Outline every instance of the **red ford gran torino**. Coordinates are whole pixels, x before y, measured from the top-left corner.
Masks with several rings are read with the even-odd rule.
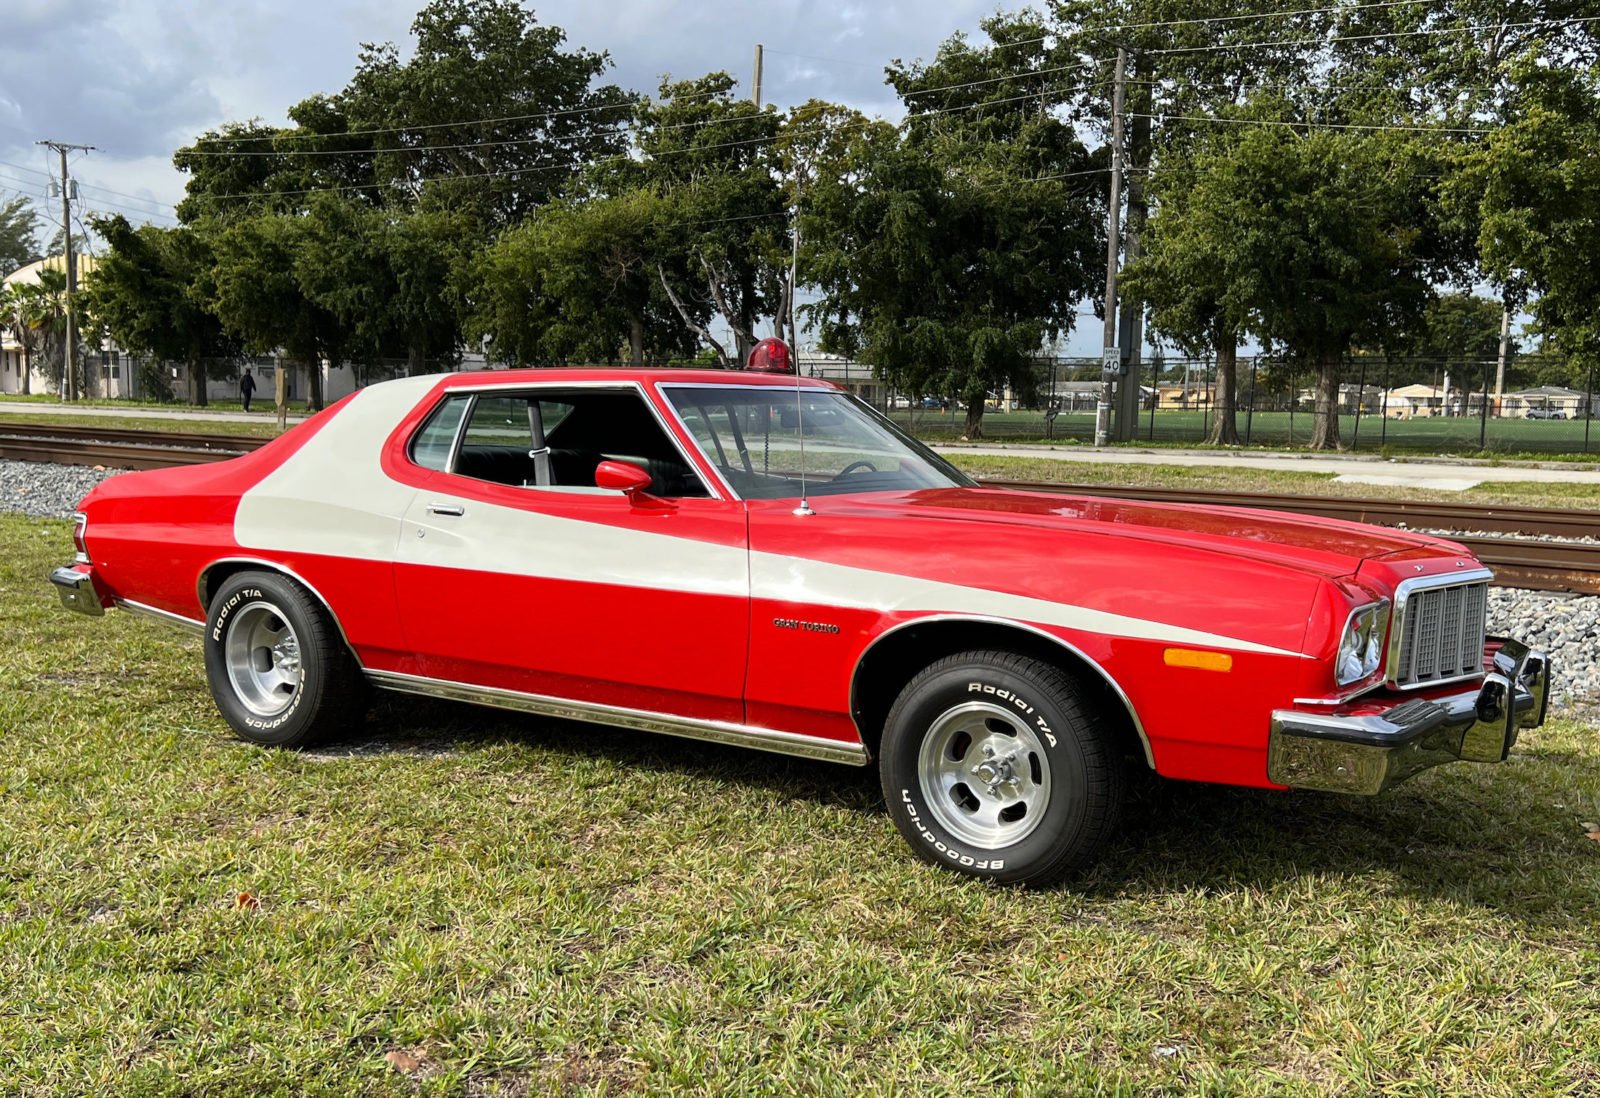
[[[360,723],[365,684],[859,765],[878,764],[890,816],[925,859],[991,881],[1045,883],[1090,857],[1115,825],[1130,760],[1173,779],[1374,794],[1422,768],[1455,758],[1494,763],[1545,716],[1550,661],[1515,640],[1485,637],[1488,572],[1461,547],[1436,538],[1326,519],[984,489],[849,394],[818,381],[758,372],[568,369],[415,377],[368,387],[259,450],[226,462],[116,476],[91,492],[75,522],[76,562],[51,574],[66,606],[92,616],[117,606],[199,631],[210,688],[226,723],[252,743],[293,747]]]

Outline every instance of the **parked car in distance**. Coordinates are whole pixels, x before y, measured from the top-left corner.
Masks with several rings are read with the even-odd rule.
[[[932,396],[926,396],[921,399],[918,406],[924,409],[943,409],[948,406],[948,402],[942,399]]]
[[[1525,413],[1524,418],[1531,419],[1565,420],[1567,417],[1564,411],[1557,409],[1551,409],[1536,407],[1531,407]]]
[[[1453,759],[1496,762],[1545,717],[1549,659],[1513,639],[1485,637],[1488,572],[1462,546],[1421,534],[1280,513],[985,489],[853,397],[824,382],[778,374],[693,370],[571,369],[454,374],[373,384],[251,454],[219,463],[119,475],[90,492],[74,522],[75,559],[50,575],[66,607],[91,616],[119,607],[197,631],[211,693],[225,722],[246,741],[285,748],[354,733],[363,721],[364,685],[878,768],[889,816],[921,858],[989,881],[1043,884],[1092,858],[1116,825],[1130,766],[1189,781],[1376,794],[1422,768]]]

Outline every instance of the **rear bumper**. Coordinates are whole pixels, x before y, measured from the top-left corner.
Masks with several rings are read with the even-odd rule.
[[[62,566],[52,570],[49,579],[56,589],[62,605],[71,610],[91,616],[103,616],[107,604],[95,586],[92,572],[85,566]]]
[[[1423,769],[1449,761],[1499,762],[1505,760],[1521,729],[1540,726],[1546,718],[1552,665],[1547,655],[1512,640],[1495,641],[1486,651],[1492,667],[1478,688],[1431,697],[1417,697],[1386,706],[1369,702],[1326,713],[1279,709],[1273,713],[1268,752],[1268,777],[1275,783],[1299,788],[1374,795]]]

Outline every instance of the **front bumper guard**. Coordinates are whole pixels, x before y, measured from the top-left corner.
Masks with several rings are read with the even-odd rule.
[[[1299,788],[1345,793],[1376,794],[1428,767],[1451,761],[1503,762],[1522,729],[1539,727],[1547,716],[1552,667],[1548,655],[1512,640],[1502,640],[1492,655],[1492,665],[1479,688],[1439,697],[1410,699],[1383,710],[1350,714],[1322,714],[1290,709],[1273,712],[1268,750],[1268,778],[1277,784]]]

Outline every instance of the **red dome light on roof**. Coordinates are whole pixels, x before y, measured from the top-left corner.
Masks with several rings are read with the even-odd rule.
[[[749,371],[785,374],[795,373],[792,356],[788,345],[782,340],[772,337],[768,337],[757,342],[752,349],[747,360],[746,367]]]

